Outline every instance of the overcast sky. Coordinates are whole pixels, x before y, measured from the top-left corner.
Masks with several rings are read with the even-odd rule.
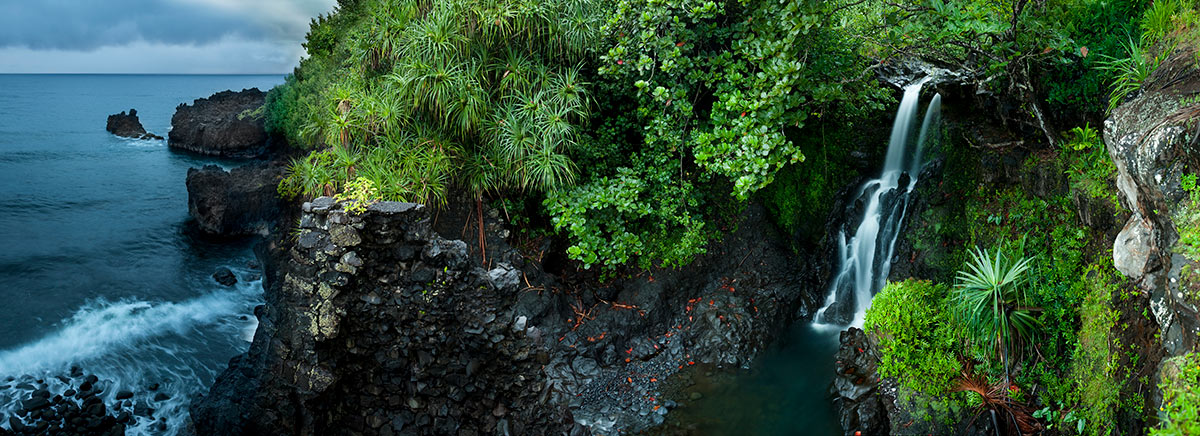
[[[0,0],[0,73],[193,73],[216,74],[256,73],[289,73],[304,53],[301,46],[311,18],[331,11],[336,0]]]

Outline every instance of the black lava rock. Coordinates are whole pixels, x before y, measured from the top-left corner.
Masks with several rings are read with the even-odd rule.
[[[163,140],[161,136],[156,135],[146,132],[138,117],[136,109],[130,109],[129,113],[123,112],[116,114],[110,115],[107,120],[106,130],[118,136],[139,139],[148,139]]]
[[[269,138],[264,126],[263,108],[266,94],[255,88],[239,92],[225,91],[194,101],[192,105],[179,104],[171,122],[173,128],[169,133],[168,147],[207,155],[234,158],[258,157],[266,152]]]
[[[215,281],[224,286],[231,286],[235,285],[238,281],[236,276],[230,269],[226,268],[222,268],[215,272],[212,276]]]

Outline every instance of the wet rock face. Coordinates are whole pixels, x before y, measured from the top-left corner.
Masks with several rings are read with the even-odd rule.
[[[188,170],[186,182],[188,193],[188,212],[196,221],[200,229],[208,234],[227,236],[265,234],[275,225],[287,203],[278,196],[277,187],[285,169],[280,165],[255,163],[227,171],[212,164],[199,169],[193,168]]]
[[[249,352],[231,362],[231,368],[220,375],[209,396],[193,405],[192,417],[198,434],[559,434],[572,425],[555,404],[544,401],[546,385],[541,376],[544,354],[535,347],[537,329],[525,318],[515,316],[510,303],[518,290],[511,266],[502,262],[489,271],[468,260],[466,243],[442,239],[430,230],[428,214],[422,205],[395,203],[376,204],[361,215],[350,215],[328,197],[305,204],[299,236],[276,265],[268,265],[267,305],[260,317],[263,323]]]
[[[107,120],[106,130],[111,133],[118,136],[137,139],[147,139],[162,140],[162,137],[149,133],[145,130],[138,117],[136,109],[130,109],[128,113],[124,112],[117,114],[110,115]]]
[[[889,419],[877,374],[878,358],[866,334],[860,329],[852,327],[841,332],[839,337],[840,347],[836,355],[837,363],[837,375],[830,389],[832,394],[842,427],[847,436],[864,435],[880,435],[889,434]]]
[[[195,100],[192,105],[181,104],[172,118],[172,129],[168,135],[168,147],[207,155],[231,158],[255,157],[263,155],[267,151],[268,139],[261,109],[265,103],[265,93],[255,88],[239,92],[225,91],[215,94],[208,98]]]
[[[1197,142],[1200,132],[1188,128],[1188,121],[1196,116],[1194,107],[1182,107],[1181,100],[1200,91],[1200,74],[1193,65],[1191,54],[1181,53],[1168,60],[1144,85],[1143,94],[1117,108],[1105,124],[1105,142],[1118,170],[1117,184],[1121,203],[1133,213],[1113,243],[1113,256],[1115,267],[1150,293],[1152,310],[1163,331],[1163,343],[1169,354],[1179,354],[1195,346],[1200,328],[1196,304],[1186,298],[1180,275],[1183,266],[1193,263],[1177,253],[1178,226],[1188,224],[1177,222],[1176,217],[1189,201],[1180,184],[1183,175],[1200,167],[1200,152]]]

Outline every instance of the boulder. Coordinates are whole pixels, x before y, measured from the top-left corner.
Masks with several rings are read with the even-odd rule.
[[[235,285],[238,281],[236,276],[230,269],[226,268],[221,268],[212,275],[213,279],[218,283],[224,286],[230,287]]]
[[[197,222],[201,230],[212,235],[232,236],[257,234],[264,235],[274,227],[287,203],[278,196],[277,186],[283,176],[284,168],[259,162],[227,171],[215,165],[209,165],[199,169],[191,168],[187,174],[188,205],[189,213]]]
[[[1181,50],[1168,59],[1143,85],[1141,94],[1119,106],[1105,123],[1105,143],[1118,171],[1117,185],[1121,204],[1133,213],[1113,243],[1113,260],[1117,269],[1135,282],[1151,296],[1150,307],[1161,328],[1163,344],[1169,354],[1178,355],[1196,346],[1200,327],[1194,291],[1187,288],[1196,284],[1187,271],[1196,271],[1197,263],[1181,255],[1179,230],[1194,226],[1195,206],[1181,185],[1182,177],[1200,167],[1199,132],[1189,126],[1199,114],[1195,105],[1183,105],[1184,98],[1200,92],[1200,72],[1195,68],[1190,50]]]
[[[852,327],[841,332],[839,337],[840,345],[837,355],[837,373],[830,390],[839,413],[839,419],[845,435],[878,435],[889,434],[889,421],[884,396],[881,390],[877,372],[878,358],[868,337],[861,329]]]
[[[224,91],[207,98],[197,99],[191,105],[181,104],[172,118],[172,128],[168,136],[168,147],[206,155],[230,158],[244,158],[261,156],[267,151],[268,139],[264,124],[263,107],[265,103],[265,93],[255,88],[238,92]]]
[[[124,112],[117,114],[110,115],[107,120],[106,130],[111,133],[118,136],[137,139],[149,139],[160,140],[164,139],[160,136],[149,133],[145,130],[138,117],[136,109],[130,109],[128,113]]]

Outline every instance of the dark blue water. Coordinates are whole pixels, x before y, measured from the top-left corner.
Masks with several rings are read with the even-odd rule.
[[[189,398],[202,390],[233,356],[248,347],[247,337],[254,329],[252,309],[261,299],[261,284],[247,264],[252,258],[249,242],[215,242],[199,239],[188,230],[187,195],[184,183],[187,169],[215,161],[169,151],[164,141],[128,140],[104,132],[107,115],[136,107],[146,130],[166,137],[176,105],[223,90],[256,87],[265,90],[283,81],[281,76],[15,75],[0,75],[0,334],[0,385],[6,377],[48,378],[76,365],[114,383],[109,394],[121,388],[143,391],[147,384],[157,383],[175,398],[157,406],[157,415],[175,425],[182,418]],[[231,289],[216,284],[210,276],[219,267],[230,267],[243,280]],[[17,392],[0,388],[0,417],[10,411]]]
[[[829,390],[836,371],[833,357],[839,345],[836,333],[799,322],[773,346],[763,352],[748,369],[722,369],[701,365],[692,367],[688,385],[670,398],[683,406],[668,414],[665,426],[647,431],[647,435],[673,436],[682,435],[726,436],[749,436],[831,435],[842,434]],[[700,398],[692,399],[693,392],[701,394]]]

